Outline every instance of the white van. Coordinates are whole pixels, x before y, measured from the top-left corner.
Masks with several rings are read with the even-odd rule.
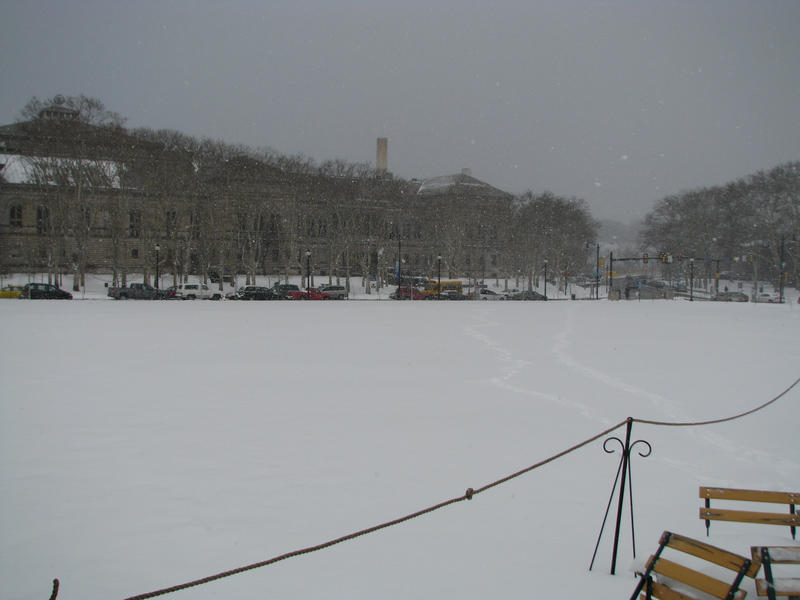
[[[205,284],[193,283],[178,285],[175,291],[175,297],[179,299],[186,300],[203,299],[220,300],[222,296],[220,292],[212,290]]]

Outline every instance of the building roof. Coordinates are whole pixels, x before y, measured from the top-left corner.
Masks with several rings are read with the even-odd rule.
[[[464,195],[498,199],[511,197],[513,195],[494,187],[467,174],[461,174],[441,176],[423,180],[417,191],[417,195],[426,197],[452,195]]]

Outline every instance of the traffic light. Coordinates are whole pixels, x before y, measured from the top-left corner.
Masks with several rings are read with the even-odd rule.
[[[644,253],[643,255],[643,259],[642,259],[644,264],[647,264],[648,262],[648,253]]]

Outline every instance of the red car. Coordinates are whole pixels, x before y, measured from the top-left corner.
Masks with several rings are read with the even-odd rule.
[[[328,300],[332,299],[332,295],[321,292],[318,288],[311,288],[308,290],[303,289],[293,290],[288,290],[286,296],[287,299],[292,300]]]
[[[390,298],[396,300],[422,300],[426,299],[426,295],[419,289],[414,287],[405,286],[403,287],[399,287],[395,292],[390,295]]]

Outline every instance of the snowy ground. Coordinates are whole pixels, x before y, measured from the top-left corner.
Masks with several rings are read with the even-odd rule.
[[[0,301],[4,338],[0,371],[0,598],[42,600],[58,576],[63,600],[122,599],[260,561],[336,538],[465,494],[574,445],[629,417],[692,422],[737,414],[772,399],[800,376],[800,306],[793,289],[786,305],[661,301],[621,302],[232,302]],[[384,598],[628,598],[634,586],[630,527],[626,511],[616,577],[609,574],[614,519],[609,518],[593,571],[588,570],[620,456],[603,452],[601,439],[559,460],[423,517],[323,550],[167,596],[174,598]],[[637,562],[652,552],[665,528],[699,539],[705,536],[697,487],[707,485],[800,491],[800,387],[764,410],[731,422],[691,429],[634,424],[633,437],[652,443],[652,455],[632,460]],[[794,543],[783,528],[714,523],[710,542],[746,555],[752,543]],[[85,297],[103,298],[102,287]]]

